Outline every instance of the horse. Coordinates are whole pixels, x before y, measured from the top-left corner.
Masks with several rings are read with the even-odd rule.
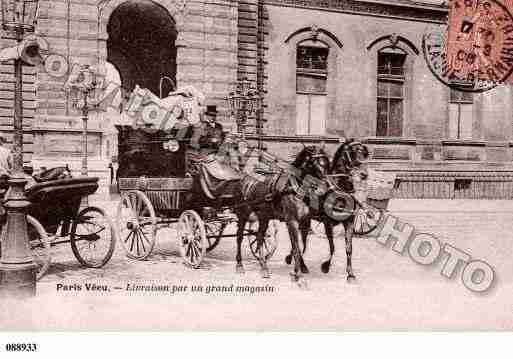
[[[354,186],[353,182],[366,179],[367,173],[363,163],[368,157],[369,153],[367,147],[361,143],[351,139],[344,142],[336,151],[331,164],[328,175],[323,177],[326,184],[326,188],[317,201],[323,205],[310,206],[310,216],[304,218],[304,223],[300,223],[303,230],[303,255],[306,251],[307,245],[307,235],[310,228],[311,220],[315,219],[323,223],[328,241],[330,254],[329,259],[321,264],[321,269],[323,273],[328,273],[330,269],[332,259],[335,252],[335,248],[333,238],[333,229],[335,225],[342,224],[345,229],[345,243],[347,263],[346,266],[347,280],[352,282],[355,278],[352,268],[352,240],[354,228],[354,214],[360,204],[350,194],[354,192]],[[292,259],[292,253],[285,257],[286,264],[290,264]],[[331,206],[326,206],[326,202],[330,197],[335,199]]]
[[[284,169],[275,172],[256,174],[241,173],[238,180],[234,175],[234,170],[213,161],[200,164],[200,173],[193,177],[193,184],[190,195],[186,201],[192,209],[202,212],[209,207],[219,209],[225,207],[232,208],[238,219],[236,263],[236,272],[244,273],[242,261],[241,248],[246,224],[251,221],[251,214],[255,213],[259,223],[256,235],[257,242],[256,253],[258,253],[264,242],[270,219],[278,219],[286,222],[293,250],[292,251],[295,261],[293,280],[299,280],[299,272],[306,270],[298,249],[298,241],[300,229],[300,225],[309,214],[308,206],[297,195],[296,190],[306,176],[314,176],[319,178],[327,174],[329,167],[329,158],[327,154],[314,146],[304,148],[296,157],[291,168],[296,170],[288,171]],[[209,172],[215,172],[218,167],[218,185],[222,194],[218,199],[213,193],[208,193],[209,189],[205,179],[209,174],[208,166],[213,166],[215,170]],[[269,278],[269,271],[267,265],[267,258],[259,257],[262,277]],[[224,177],[225,183],[220,177]]]
[[[237,266],[241,271],[242,267],[240,254],[243,230],[249,213],[254,212],[260,224],[256,235],[257,241],[256,253],[263,244],[270,219],[277,219],[286,223],[291,243],[291,250],[295,265],[292,279],[297,282],[300,278],[300,273],[308,273],[308,269],[304,263],[299,248],[299,237],[303,235],[303,241],[308,232],[304,227],[306,220],[310,215],[310,209],[302,198],[301,189],[304,181],[310,178],[319,179],[324,177],[329,171],[329,157],[323,149],[315,146],[305,146],[296,156],[289,169],[265,176],[264,180],[260,181],[251,176],[246,176],[243,180],[244,199],[249,204],[239,219],[239,231],[237,235]],[[268,276],[265,258],[260,258],[262,268],[264,276]],[[265,201],[258,200],[266,197],[270,198]]]

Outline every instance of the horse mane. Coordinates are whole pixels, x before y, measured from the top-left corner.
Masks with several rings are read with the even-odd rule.
[[[330,172],[332,173],[335,169],[335,167],[340,160],[344,161],[345,164],[345,160],[343,157],[343,153],[346,149],[346,146],[351,143],[355,140],[351,138],[346,140],[339,146],[335,153],[332,161],[331,164]]]
[[[306,156],[313,153],[314,151],[314,146],[305,146],[296,156],[294,160],[291,165],[295,168],[299,168],[304,163],[305,159]]]

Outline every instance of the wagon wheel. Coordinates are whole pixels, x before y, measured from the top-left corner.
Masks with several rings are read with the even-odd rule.
[[[112,222],[102,209],[95,207],[87,207],[81,211],[73,222],[70,233],[71,246],[73,253],[79,262],[86,267],[95,268],[99,268],[105,265],[111,258],[115,248],[115,242],[116,234]]]
[[[319,236],[326,237],[325,227],[323,223],[319,221],[313,220],[311,222],[311,233],[312,233]],[[337,238],[343,235],[345,230],[343,224],[338,224],[333,227],[333,234],[334,238]]]
[[[250,222],[246,225],[246,229],[251,251],[253,255],[257,260],[262,259],[267,260],[271,258],[275,252],[277,248],[278,225],[278,221],[272,219],[269,223],[266,233],[264,237],[264,242],[257,254],[257,240],[256,236],[258,229],[259,223],[258,221]]]
[[[194,268],[198,268],[200,265],[206,253],[207,248],[209,245],[206,234],[205,225],[198,213],[192,210],[185,210],[180,216],[178,220],[178,237],[181,255],[184,262]]]
[[[359,207],[355,213],[354,224],[354,233],[359,235],[363,235],[368,234],[377,228],[380,221],[383,216],[383,212],[382,210],[368,204],[364,204],[363,206]]]
[[[214,221],[212,222],[206,222],[205,225],[206,234],[208,245],[205,251],[209,252],[215,248],[219,243],[222,237],[224,231],[227,226],[227,222]]]
[[[40,280],[47,271],[51,263],[51,244],[44,227],[33,217],[27,214],[27,228],[29,239],[29,243],[34,262],[37,266],[36,276],[36,280]]]
[[[151,253],[155,245],[156,237],[156,229],[157,221],[154,209],[150,201],[143,192],[136,190],[123,193],[120,200],[117,211],[117,228],[120,241],[126,252],[128,257],[133,259],[142,260],[148,257]]]

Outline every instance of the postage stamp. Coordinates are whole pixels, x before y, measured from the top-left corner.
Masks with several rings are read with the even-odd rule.
[[[487,91],[508,80],[513,70],[513,17],[506,6],[496,0],[454,0],[449,3],[448,21],[446,25],[425,34],[423,40],[423,49],[425,58],[429,68],[438,79],[448,86],[455,87],[462,91],[477,92]]]

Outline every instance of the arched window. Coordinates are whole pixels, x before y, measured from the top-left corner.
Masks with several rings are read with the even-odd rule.
[[[406,80],[405,71],[405,64],[407,55],[402,49],[389,47],[380,50],[377,54],[377,121],[376,136],[391,136],[398,137],[402,136],[404,115],[405,84]]]
[[[419,54],[418,48],[408,39],[395,33],[382,36],[374,40],[367,46],[367,50],[372,52],[376,70],[375,86],[376,92],[376,121],[375,128],[377,137],[397,137],[412,136],[414,124],[411,120],[413,116],[414,90],[414,76],[415,62]]]
[[[297,135],[324,135],[326,130],[327,112],[327,89],[329,48],[324,42],[317,40],[306,40],[298,43],[296,51],[296,129]]]

